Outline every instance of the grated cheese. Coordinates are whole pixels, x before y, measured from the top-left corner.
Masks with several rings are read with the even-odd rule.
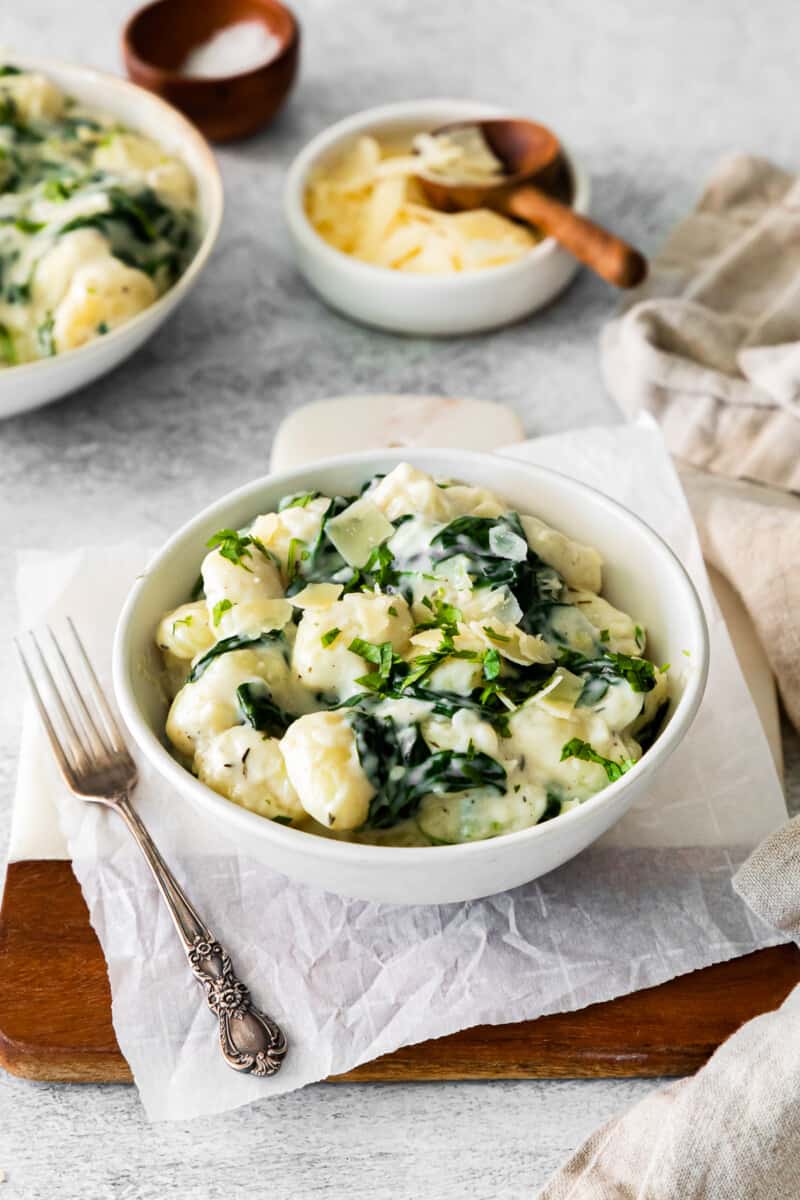
[[[444,214],[431,207],[416,177],[421,168],[420,157],[409,152],[411,146],[384,145],[371,136],[361,136],[341,158],[320,168],[308,185],[305,202],[308,218],[321,237],[339,251],[377,266],[418,274],[446,274],[480,270],[511,263],[525,256],[540,238],[533,230],[487,209]]]

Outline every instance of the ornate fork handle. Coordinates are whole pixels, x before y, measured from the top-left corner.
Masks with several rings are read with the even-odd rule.
[[[280,1068],[287,1049],[287,1042],[283,1032],[274,1020],[253,1005],[247,988],[236,976],[229,955],[203,922],[167,866],[141,819],[130,804],[128,796],[123,793],[111,805],[122,816],[148,863],[180,937],[193,973],[204,988],[208,1006],[218,1019],[220,1046],[227,1063],[235,1070],[263,1077],[275,1074]]]

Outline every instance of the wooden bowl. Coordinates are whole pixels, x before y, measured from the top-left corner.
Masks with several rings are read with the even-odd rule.
[[[226,141],[247,136],[268,123],[281,107],[294,82],[299,56],[300,26],[291,12],[277,0],[156,0],[135,11],[122,33],[122,50],[127,74],[133,81],[164,98],[187,115],[209,139],[216,141]],[[275,57],[243,73],[213,77],[193,77],[183,74],[180,67],[190,52],[227,26],[252,19],[262,22],[271,34],[281,40],[281,48]]]

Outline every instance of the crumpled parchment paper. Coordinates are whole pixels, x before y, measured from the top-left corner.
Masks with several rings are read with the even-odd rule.
[[[135,803],[195,904],[233,957],[238,973],[288,1033],[291,1049],[281,1073],[266,1081],[237,1075],[222,1063],[213,1021],[139,851],[114,815],[70,798],[61,784],[30,710],[26,717],[15,812],[55,795],[75,868],[108,963],[116,1034],[134,1075],[147,1115],[153,1119],[184,1119],[225,1110],[338,1073],[398,1047],[474,1025],[510,1022],[585,1006],[784,940],[752,914],[730,888],[732,872],[761,838],[784,821],[787,814],[768,746],[707,580],[694,526],[673,467],[655,428],[627,426],[562,434],[513,448],[513,455],[560,469],[627,504],[666,538],[688,569],[705,605],[711,632],[711,669],[707,693],[692,729],[646,797],[619,824],[578,858],[532,884],[478,902],[438,907],[391,907],[350,900],[294,884],[226,844],[144,764]],[[60,558],[39,551],[25,556],[18,581],[23,626],[74,615],[107,682],[113,629],[124,595],[147,560],[146,550],[130,546],[78,551]]]

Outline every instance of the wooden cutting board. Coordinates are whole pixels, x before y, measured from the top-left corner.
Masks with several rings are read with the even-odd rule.
[[[444,1038],[399,1050],[337,1078],[349,1081],[407,1081],[477,1079],[681,1075],[695,1071],[741,1023],[780,1004],[800,978],[800,953],[795,946],[780,946],[698,971],[663,985],[578,1011],[505,1026],[473,1028]],[[130,1070],[116,1043],[111,1020],[111,1000],[105,960],[89,921],[87,908],[68,861],[23,861],[9,865],[0,923],[0,1066],[29,1079],[81,1082],[118,1082],[131,1080]]]

